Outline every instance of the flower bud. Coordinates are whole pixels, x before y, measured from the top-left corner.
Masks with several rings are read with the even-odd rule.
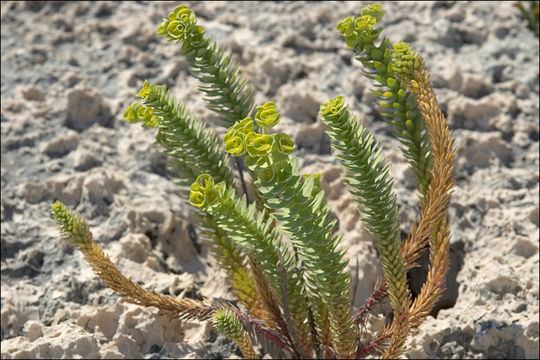
[[[152,114],[154,110],[137,102],[133,102],[124,113],[124,120],[130,122],[134,123],[139,122],[143,122],[143,127],[156,127],[158,123],[158,117]]]
[[[376,22],[376,20],[373,16],[369,15],[364,15],[360,17],[358,17],[355,21],[355,25],[354,23],[355,30],[359,31],[363,31],[372,30]]]
[[[191,205],[192,205],[196,207],[201,208],[203,207],[205,203],[205,199],[204,195],[200,192],[196,191],[197,192],[192,191],[190,194],[190,200],[189,198]]]
[[[238,130],[245,134],[246,134],[253,131],[253,121],[251,117],[247,117],[240,121],[238,125]]]
[[[232,126],[228,128],[229,132],[225,135],[224,139],[224,143],[225,142],[232,137],[237,136],[244,135],[244,136],[253,131],[253,122],[251,117],[247,117],[243,119],[243,120],[235,122]]]
[[[162,37],[166,37],[168,36],[167,27],[170,21],[164,18],[159,26],[157,30],[157,34]]]
[[[254,140],[257,136],[258,134],[252,131],[248,133],[247,133],[244,138],[244,142],[247,150],[247,147],[252,146]]]
[[[332,116],[333,117],[338,116],[340,112],[344,105],[343,98],[344,100],[343,96],[338,96],[333,99],[329,100],[328,100],[322,104],[321,103],[319,114],[324,115]]]
[[[280,118],[279,113],[276,109],[276,104],[272,102],[268,102],[263,105],[258,107],[257,108],[257,112],[255,116],[255,121],[257,125],[263,128],[268,129],[274,126],[279,122]]]
[[[382,6],[379,4],[372,4],[362,9],[361,15],[368,15],[373,17],[376,21],[376,22],[380,22],[382,20],[384,13],[384,11],[382,11]]]
[[[274,140],[271,135],[255,134],[254,132],[255,136],[251,135],[250,142],[246,147],[248,154],[253,157],[261,157],[269,154]]]
[[[189,31],[189,25],[185,23],[175,20],[176,21],[171,21],[167,26],[167,34],[170,38],[179,40],[183,41],[186,37],[186,36]]]
[[[150,117],[151,115],[151,110],[145,106],[141,105],[137,107],[136,111],[136,115],[139,120],[143,120],[144,121]]]
[[[206,191],[204,197],[205,202],[207,206],[211,206],[215,204],[218,200],[220,196],[219,186],[214,186]]]
[[[348,17],[342,20],[337,24],[336,28],[343,36],[347,36],[351,35],[354,30],[354,28],[353,23],[354,25],[355,18],[351,16]]]
[[[168,17],[170,21],[177,20],[186,23],[194,23],[196,20],[194,12],[188,7],[184,5],[181,5],[176,8],[170,13]]]
[[[138,121],[136,115],[136,114],[133,108],[136,107],[136,104],[139,104],[135,102],[127,108],[123,116],[123,120],[130,122],[136,122]]]
[[[191,185],[191,191],[195,191],[204,192],[213,187],[214,183],[213,177],[211,175],[207,174],[202,174],[197,177],[197,178],[195,182]]]
[[[152,92],[152,86],[146,79],[142,87],[138,94],[136,95],[144,100],[148,100],[149,96]]]
[[[243,154],[244,152],[245,154],[245,148],[244,143],[241,136],[236,135],[229,138],[225,141],[225,151],[230,154],[234,156],[238,156]]]
[[[294,142],[290,137],[290,136],[284,133],[273,134],[274,138],[274,142],[276,150],[283,154],[290,155],[294,150],[295,143]]]
[[[257,152],[263,153],[267,153],[270,148],[272,147],[273,143],[274,140],[272,136],[268,135],[260,135],[255,138],[252,145]]]
[[[185,6],[179,6],[174,11],[169,14],[167,19],[163,19],[157,30],[158,35],[170,38],[168,39],[183,41],[189,38],[189,36],[196,27],[196,17],[192,10]]]

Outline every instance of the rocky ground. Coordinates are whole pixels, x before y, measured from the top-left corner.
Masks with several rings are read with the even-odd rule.
[[[166,84],[187,107],[223,135],[224,131],[206,105],[177,46],[155,35],[161,19],[178,4],[169,2],[2,2],[1,7],[1,354],[2,358],[170,358],[215,358],[239,356],[236,346],[205,323],[169,321],[156,316],[156,310],[124,303],[95,276],[81,254],[62,242],[49,214],[51,203],[59,199],[87,218],[93,234],[125,275],[160,293],[193,298],[231,297],[223,272],[218,271],[204,244],[198,241],[187,209],[165,169],[165,160],[153,145],[154,131],[123,122],[121,116],[145,80]],[[539,42],[510,2],[385,2],[384,34],[393,42],[407,41],[424,56],[432,77],[434,89],[457,142],[456,183],[450,205],[452,267],[448,281],[449,287],[436,316],[430,316],[407,341],[408,358],[539,358],[539,62]],[[363,2],[187,2],[215,40],[231,49],[256,93],[256,102],[276,101],[283,119],[278,128],[295,138],[303,172],[323,172],[323,182],[352,264],[360,260],[355,305],[362,304],[381,273],[376,251],[360,222],[353,200],[345,188],[318,114],[319,104],[341,93],[384,148],[385,159],[391,162],[403,231],[408,231],[417,213],[414,178],[376,105],[372,85],[334,27],[345,16],[359,15]],[[419,276],[411,273],[411,283],[417,292]]]

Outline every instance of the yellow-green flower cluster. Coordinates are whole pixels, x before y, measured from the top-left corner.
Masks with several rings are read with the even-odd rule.
[[[244,160],[247,167],[258,173],[260,181],[269,182],[279,173],[289,156],[294,150],[295,143],[286,133],[266,134],[266,130],[274,126],[278,123],[280,118],[279,113],[276,109],[276,105],[272,102],[268,102],[263,105],[258,107],[254,121],[251,117],[247,117],[231,126],[228,133],[224,136],[225,151],[234,156],[246,155]],[[263,128],[265,133],[258,133],[254,131],[255,123],[261,128]]]
[[[156,127],[158,123],[159,118],[151,113],[153,113],[152,109],[137,102],[134,102],[127,108],[124,114],[123,120],[130,122],[130,123],[143,122],[143,127]]]
[[[334,117],[339,116],[340,113],[344,105],[344,97],[342,96],[338,96],[333,99],[325,101],[322,105],[321,103],[319,114],[324,115],[326,115]]]
[[[376,21],[376,22],[380,22],[382,20],[384,13],[380,4],[370,4],[362,9],[361,13],[362,17],[368,15],[373,17]]]
[[[248,155],[245,159],[245,163],[249,168],[258,172],[258,178],[264,183],[272,181],[281,170],[289,156],[294,151],[294,142],[286,133],[280,133],[269,135],[256,134],[252,146],[248,146]]]
[[[384,14],[381,5],[377,4],[373,4],[362,9],[362,16],[357,18],[353,17],[348,17],[339,22],[336,28],[345,38],[348,48],[353,49],[357,47],[363,47],[364,43],[370,43],[374,41],[381,29],[374,29],[375,24],[381,20]]]
[[[174,11],[170,13],[167,19],[164,18],[159,26],[157,31],[158,35],[174,40],[183,41],[189,36],[196,26],[196,18],[194,12],[186,6],[177,6]]]
[[[254,131],[254,123],[251,117],[246,117],[229,128],[229,132],[224,136],[225,151],[234,156],[238,156],[246,154],[245,162],[248,167],[261,166],[268,166],[277,161],[283,160],[294,151],[294,142],[287,134],[283,133],[271,134],[272,135],[258,133]],[[279,114],[275,109],[275,104],[268,103],[258,108],[257,116],[255,121],[259,126],[269,128],[275,125],[279,120]]]
[[[248,134],[253,133],[253,129],[254,125],[251,117],[247,117],[242,120],[235,123],[234,125],[230,127],[228,132],[224,138],[225,147],[225,151],[229,153],[234,156],[240,156],[246,152],[246,146]]]
[[[255,123],[259,126],[265,129],[269,129],[273,127],[279,123],[280,118],[279,113],[276,109],[276,104],[272,102],[268,102],[263,105],[257,107],[257,111],[255,117]]]
[[[137,96],[144,100],[149,100],[149,98],[152,93],[153,92],[157,92],[158,88],[163,88],[164,91],[168,90],[167,89],[166,85],[159,85],[151,84],[146,79],[142,87],[137,94]]]
[[[190,190],[190,203],[194,206],[199,208],[203,208],[207,207],[212,206],[218,201],[221,195],[223,188],[222,183],[214,184],[214,180],[212,176],[208,174],[202,174],[197,177],[195,182],[191,185]]]

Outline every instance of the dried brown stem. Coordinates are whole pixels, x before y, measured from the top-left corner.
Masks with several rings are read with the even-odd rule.
[[[448,233],[443,224],[445,216],[451,189],[454,184],[453,171],[455,152],[454,143],[444,117],[431,87],[428,73],[424,66],[423,60],[417,54],[416,70],[412,70],[412,80],[408,80],[409,89],[415,98],[419,109],[425,120],[428,133],[430,137],[433,157],[433,170],[431,174],[431,181],[426,197],[425,206],[422,210],[418,226],[414,226],[411,235],[402,248],[402,253],[408,255],[407,262],[412,263],[426,243],[430,242],[430,256],[432,263],[426,282],[405,318],[396,317],[387,330],[392,336],[390,345],[383,354],[382,358],[394,358],[402,354],[404,344],[408,330],[412,326],[417,326],[427,315],[443,291],[449,262],[448,257]]]
[[[123,275],[120,272],[104,252],[100,245],[93,241],[89,246],[79,246],[94,271],[109,287],[115,291],[128,302],[139,305],[158,308],[166,315],[171,318],[192,319],[203,321],[211,318],[216,308],[204,301],[200,301],[188,299],[181,299],[157,294],[146,290]]]

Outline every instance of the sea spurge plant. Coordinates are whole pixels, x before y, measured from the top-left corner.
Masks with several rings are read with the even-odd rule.
[[[318,310],[314,313],[315,323],[319,330],[326,331],[328,319],[333,333],[337,355],[348,357],[356,350],[353,345],[356,337],[356,330],[351,313],[350,274],[345,271],[346,263],[342,252],[334,251],[340,237],[333,236],[331,230],[335,222],[327,218],[329,207],[325,204],[323,191],[312,197],[314,180],[312,176],[303,181],[299,173],[296,158],[291,159],[288,153],[294,146],[292,140],[280,134],[280,145],[274,147],[274,136],[257,133],[248,149],[249,156],[255,159],[248,167],[259,175],[253,184],[266,201],[265,206],[270,212],[270,216],[280,223],[277,227],[289,237],[304,265],[306,285],[313,293],[307,293],[312,307]]]
[[[362,222],[376,246],[384,274],[363,306],[357,309],[352,306],[351,274],[345,248],[339,249],[341,234],[334,232],[336,220],[332,220],[319,174],[301,174],[294,141],[285,132],[271,132],[281,119],[277,104],[269,101],[255,107],[249,83],[243,79],[235,62],[208,36],[189,6],[179,6],[158,26],[158,35],[179,43],[194,76],[198,78],[211,110],[219,114],[228,130],[222,140],[168,92],[166,86],[145,82],[138,94],[140,101],[130,105],[124,114],[124,120],[157,130],[156,143],[169,160],[168,170],[175,175],[181,193],[191,206],[199,232],[219,265],[228,275],[236,301],[175,299],[150,292],[123,276],[93,239],[87,223],[58,201],[52,205],[52,215],[67,242],[81,250],[92,267],[105,283],[127,300],[139,305],[157,307],[173,318],[210,320],[216,329],[236,343],[246,358],[257,358],[253,345],[258,344],[274,358],[360,358],[378,350],[384,359],[402,355],[407,334],[425,318],[445,288],[445,275],[448,268],[449,227],[446,212],[453,180],[454,143],[432,89],[424,60],[405,43],[391,44],[387,37],[379,41],[383,11],[380,5],[374,4],[362,9],[360,17],[349,16],[336,25],[348,47],[356,52],[367,76],[375,82],[383,115],[390,119],[406,159],[416,175],[420,212],[407,238],[402,241],[398,214],[399,210],[388,163],[384,159],[382,147],[351,112],[344,96],[339,95],[322,103],[319,113],[333,144],[348,189],[357,203]],[[370,336],[359,329],[365,315],[387,296],[394,316],[379,331]],[[412,300],[405,275],[426,248],[429,252],[431,264],[421,293]],[[252,181],[244,180],[245,169]]]
[[[202,174],[193,185],[191,193],[206,199],[209,192],[214,192],[216,196],[215,206],[205,201],[192,204],[200,207],[213,216],[222,229],[229,232],[230,236],[258,263],[259,267],[266,277],[271,288],[270,292],[262,295],[266,297],[271,312],[275,312],[273,304],[284,295],[289,299],[293,300],[289,304],[293,314],[300,319],[293,319],[297,329],[302,335],[305,340],[309,339],[309,330],[306,324],[301,321],[307,316],[307,306],[305,302],[304,290],[298,276],[289,278],[286,286],[287,290],[286,294],[282,294],[281,276],[278,265],[280,257],[284,260],[284,268],[291,269],[294,265],[293,257],[287,253],[281,242],[280,238],[276,237],[277,232],[264,210],[256,217],[254,204],[247,206],[245,197],[238,199],[233,189],[227,189],[224,183],[213,185],[213,178],[207,174]],[[282,323],[279,314],[273,314],[275,323]],[[284,336],[289,337],[288,333],[284,331]]]
[[[329,128],[327,133],[335,140],[334,148],[340,152],[338,156],[347,172],[345,178],[352,194],[356,196],[359,203],[363,206],[361,212],[367,229],[371,234],[381,258],[382,265],[388,284],[388,291],[395,314],[400,314],[408,310],[408,289],[402,285],[406,282],[406,275],[399,252],[400,238],[400,231],[397,219],[397,210],[396,197],[392,190],[392,184],[388,177],[389,167],[383,163],[380,147],[350,113],[347,106],[343,102],[343,97],[339,96],[322,104],[320,112]]]
[[[230,126],[235,122],[250,115],[254,104],[252,92],[247,82],[241,76],[238,66],[234,60],[209,37],[202,26],[196,25],[197,19],[191,10],[184,6],[176,13],[171,13],[167,19],[163,19],[158,29],[158,35],[182,44],[182,51],[193,71],[195,77],[199,79],[201,85],[199,89],[207,95],[205,99],[210,104],[210,109],[218,113],[226,126]]]
[[[405,326],[410,302],[409,292],[406,283],[406,274],[402,258],[399,251],[400,241],[400,230],[397,218],[397,210],[396,197],[392,190],[392,184],[388,177],[389,167],[384,165],[379,145],[374,140],[372,134],[366,134],[365,130],[349,112],[340,96],[325,103],[320,107],[324,122],[329,126],[328,134],[335,140],[334,148],[341,153],[337,157],[343,161],[342,165],[348,173],[345,177],[350,191],[362,206],[361,214],[366,229],[371,233],[381,259],[382,266],[395,319],[402,322],[400,325]]]
[[[235,184],[234,175],[227,156],[223,152],[221,143],[214,132],[209,129],[199,120],[195,118],[187,108],[172,96],[164,85],[155,85],[146,81],[137,95],[142,99],[144,105],[137,102],[131,104],[125,114],[125,120],[132,122],[144,121],[144,119],[134,118],[130,109],[146,108],[152,110],[153,118],[158,123],[153,126],[158,128],[156,143],[160,145],[160,149],[170,160],[168,169],[177,175],[176,182],[185,196],[189,196],[190,186],[200,173],[211,172],[218,182],[223,181],[231,185]],[[243,303],[249,308],[256,302],[255,295],[252,291],[253,285],[244,254],[237,247],[217,226],[212,218],[206,215],[197,217],[197,225],[201,230],[200,235],[210,247],[210,251],[229,275],[235,285],[234,290]]]
[[[415,175],[421,200],[422,202],[427,191],[430,179],[429,174],[432,164],[432,157],[430,151],[429,137],[425,129],[424,119],[418,110],[414,96],[407,91],[406,87],[395,74],[392,63],[392,52],[397,45],[398,49],[400,45],[392,44],[388,38],[379,39],[382,27],[376,27],[382,20],[384,13],[379,4],[374,4],[362,9],[362,16],[357,18],[351,17],[345,18],[336,27],[345,38],[348,47],[356,52],[358,60],[363,64],[366,75],[375,81],[378,88],[374,93],[381,100],[379,104],[381,108],[383,116],[389,119],[397,138],[403,145],[402,150]]]

